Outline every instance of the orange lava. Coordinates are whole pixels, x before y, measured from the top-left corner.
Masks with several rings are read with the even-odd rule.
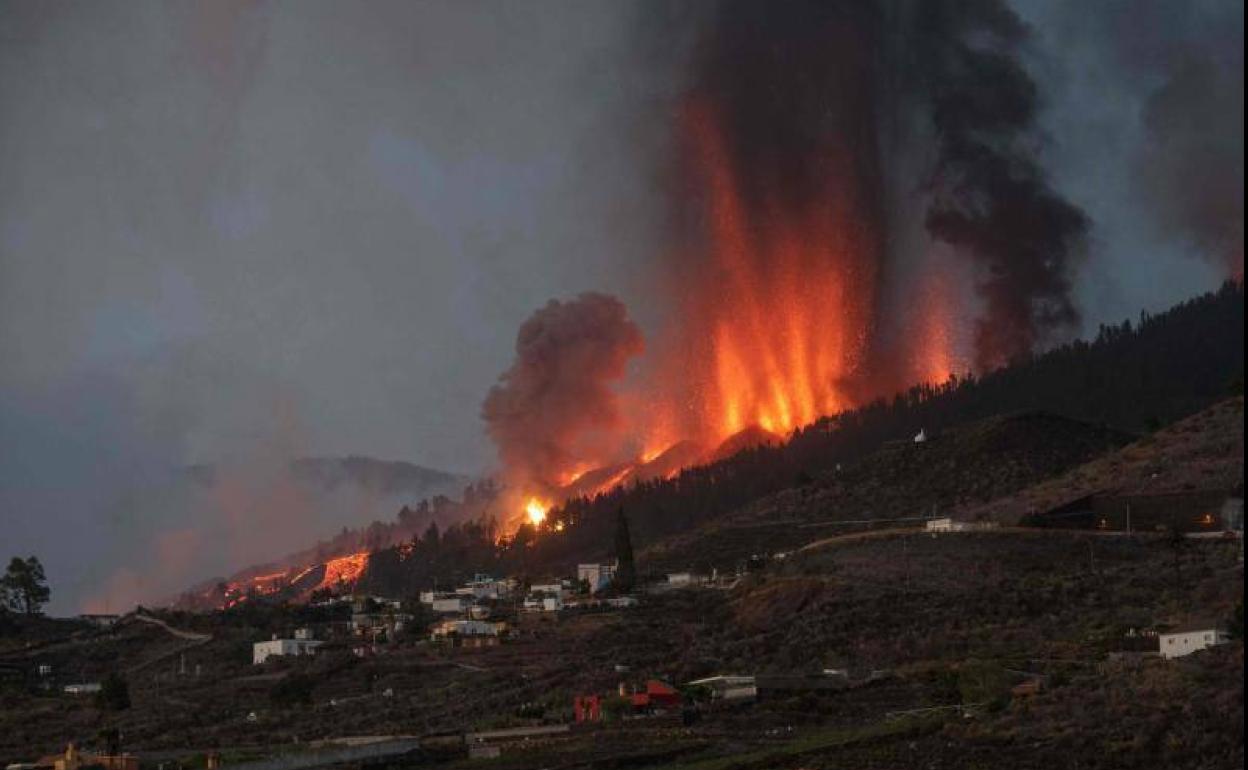
[[[688,335],[683,366],[695,383],[692,389],[698,439],[719,441],[753,425],[781,435],[854,403],[845,385],[858,368],[870,331],[876,280],[873,255],[863,258],[863,251],[874,248],[871,231],[858,220],[855,200],[839,188],[835,173],[830,175],[816,201],[797,210],[787,210],[778,199],[746,202],[730,156],[710,109],[695,102],[687,112],[685,126],[698,186],[706,195],[706,251],[699,289],[689,303],[683,323]],[[829,170],[846,161],[830,150],[826,159]]]
[[[318,588],[335,588],[342,584],[352,588],[366,568],[368,563],[370,554],[366,552],[360,552],[336,558],[327,562],[325,566],[325,574]]]

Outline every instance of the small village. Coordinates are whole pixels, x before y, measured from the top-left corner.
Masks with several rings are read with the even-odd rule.
[[[636,618],[676,612],[675,606],[721,602],[748,586],[765,585],[808,556],[787,551],[753,556],[723,572],[683,571],[637,577],[630,561],[577,564],[575,573],[538,582],[479,574],[452,588],[424,590],[410,600],[349,593],[319,598],[303,611],[321,620],[282,628],[250,644],[251,679],[276,681],[272,703],[234,716],[257,728],[278,723],[291,707],[345,713],[373,702],[398,702],[411,696],[400,682],[371,687],[367,693],[316,701],[309,674],[319,660],[355,659],[359,665],[446,666],[472,676],[509,659],[512,647],[525,659],[575,629],[605,622],[612,628],[627,628]],[[612,681],[613,686],[569,690],[560,704],[544,699],[519,704],[509,719],[465,724],[462,730],[346,736],[324,739],[275,764],[273,759],[240,760],[215,747],[197,754],[123,751],[123,735],[105,735],[103,743],[70,744],[63,753],[10,763],[5,770],[124,770],[185,768],[189,759],[210,770],[223,767],[263,770],[357,763],[373,764],[416,752],[429,758],[482,760],[528,755],[540,747],[555,747],[601,730],[698,730],[703,725],[745,718],[753,708],[777,736],[794,729],[767,716],[777,704],[875,698],[914,675],[907,663],[880,668],[844,657],[839,665],[780,671],[769,665],[754,669],[729,666],[692,677],[672,677],[668,666],[618,661],[590,676],[578,677],[586,683]],[[1223,646],[1234,639],[1224,617],[1130,628],[1106,642],[1095,671],[1138,671]],[[1003,702],[1019,704],[1063,685],[1069,675],[1039,663],[994,671],[1000,682],[978,700],[942,705],[897,704],[886,712],[884,723],[898,725],[955,713],[968,720],[989,714]],[[162,665],[174,679],[199,680],[205,661],[196,652],[213,639],[208,633],[180,629],[160,617],[141,611],[127,615],[82,615],[77,622],[99,634],[115,634],[128,627],[147,626],[182,642]],[[883,538],[940,548],[1010,535],[994,523],[936,517],[913,529],[880,533]],[[45,692],[104,702],[109,681],[69,680],[52,663],[37,663],[32,677]],[[1239,554],[1231,560],[1242,565],[1242,500],[1230,500],[1218,520],[1226,525],[1214,541],[1199,531],[1190,536],[1217,549],[1234,540]],[[1094,522],[1091,534],[1079,536],[1129,546],[1128,537],[1106,540]],[[0,675],[25,679],[31,674],[4,663]],[[290,694],[276,696],[281,683],[292,684]]]

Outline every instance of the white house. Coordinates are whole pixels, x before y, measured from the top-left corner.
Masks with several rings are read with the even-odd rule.
[[[78,683],[65,685],[63,688],[64,693],[78,695],[99,693],[102,689],[101,683]]]
[[[607,587],[615,577],[616,564],[579,564],[577,570],[577,580],[587,582],[591,593],[595,593]]]
[[[957,521],[949,517],[927,520],[925,529],[929,532],[956,532],[963,531],[967,528],[965,522]]]
[[[270,656],[298,655],[314,655],[317,647],[321,646],[322,642],[310,639],[274,639],[253,644],[253,665],[263,664]]]
[[[1159,634],[1159,651],[1162,658],[1170,659],[1184,656],[1209,647],[1228,642],[1230,638],[1228,633],[1211,625],[1201,625],[1180,628],[1170,632]]]
[[[487,575],[477,574],[473,579],[464,585],[462,589],[458,589],[457,593],[466,593],[477,599],[499,599],[504,598],[510,593],[511,585],[509,581],[503,580],[496,580]]]

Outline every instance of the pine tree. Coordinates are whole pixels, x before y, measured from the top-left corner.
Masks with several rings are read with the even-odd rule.
[[[43,604],[47,602],[50,596],[43,567],[35,555],[24,560],[18,557],[12,559],[5,575],[0,578],[0,590],[9,606],[16,611],[31,615],[39,613]]]

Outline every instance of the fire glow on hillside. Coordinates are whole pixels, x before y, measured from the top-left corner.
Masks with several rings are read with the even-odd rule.
[[[819,152],[826,174],[818,188],[799,206],[787,201],[781,190],[764,197],[748,195],[712,103],[693,100],[679,126],[689,150],[688,177],[700,209],[688,263],[696,266],[697,277],[673,280],[685,288],[678,320],[654,345],[645,394],[625,391],[623,403],[634,406],[624,421],[609,382],[623,376],[623,363],[642,349],[621,304],[592,294],[564,303],[554,303],[535,314],[519,333],[517,363],[487,400],[486,416],[506,466],[511,527],[525,521],[540,530],[551,505],[573,496],[592,496],[633,481],[672,477],[684,467],[717,458],[765,441],[781,440],[797,428],[856,405],[883,378],[869,355],[876,318],[878,236],[857,191],[846,182],[853,159],[831,142]],[[951,374],[955,359],[951,301],[945,283],[933,276],[915,299],[917,319],[904,347],[905,373],[893,380],[941,382]],[[550,430],[536,419],[554,411],[568,430]],[[570,371],[583,375],[589,384],[549,386]],[[631,458],[620,459],[620,447],[641,445]],[[520,389],[531,380],[540,384],[536,397]],[[618,304],[607,324],[600,304]],[[593,441],[579,441],[578,431],[593,437]]]
[[[368,566],[370,554],[367,550],[333,558],[323,563],[306,566],[295,566],[276,572],[242,577],[216,585],[205,594],[201,600],[221,609],[228,609],[256,597],[272,597],[281,595],[291,599],[306,600],[316,591],[325,590],[341,593],[353,590]]]

